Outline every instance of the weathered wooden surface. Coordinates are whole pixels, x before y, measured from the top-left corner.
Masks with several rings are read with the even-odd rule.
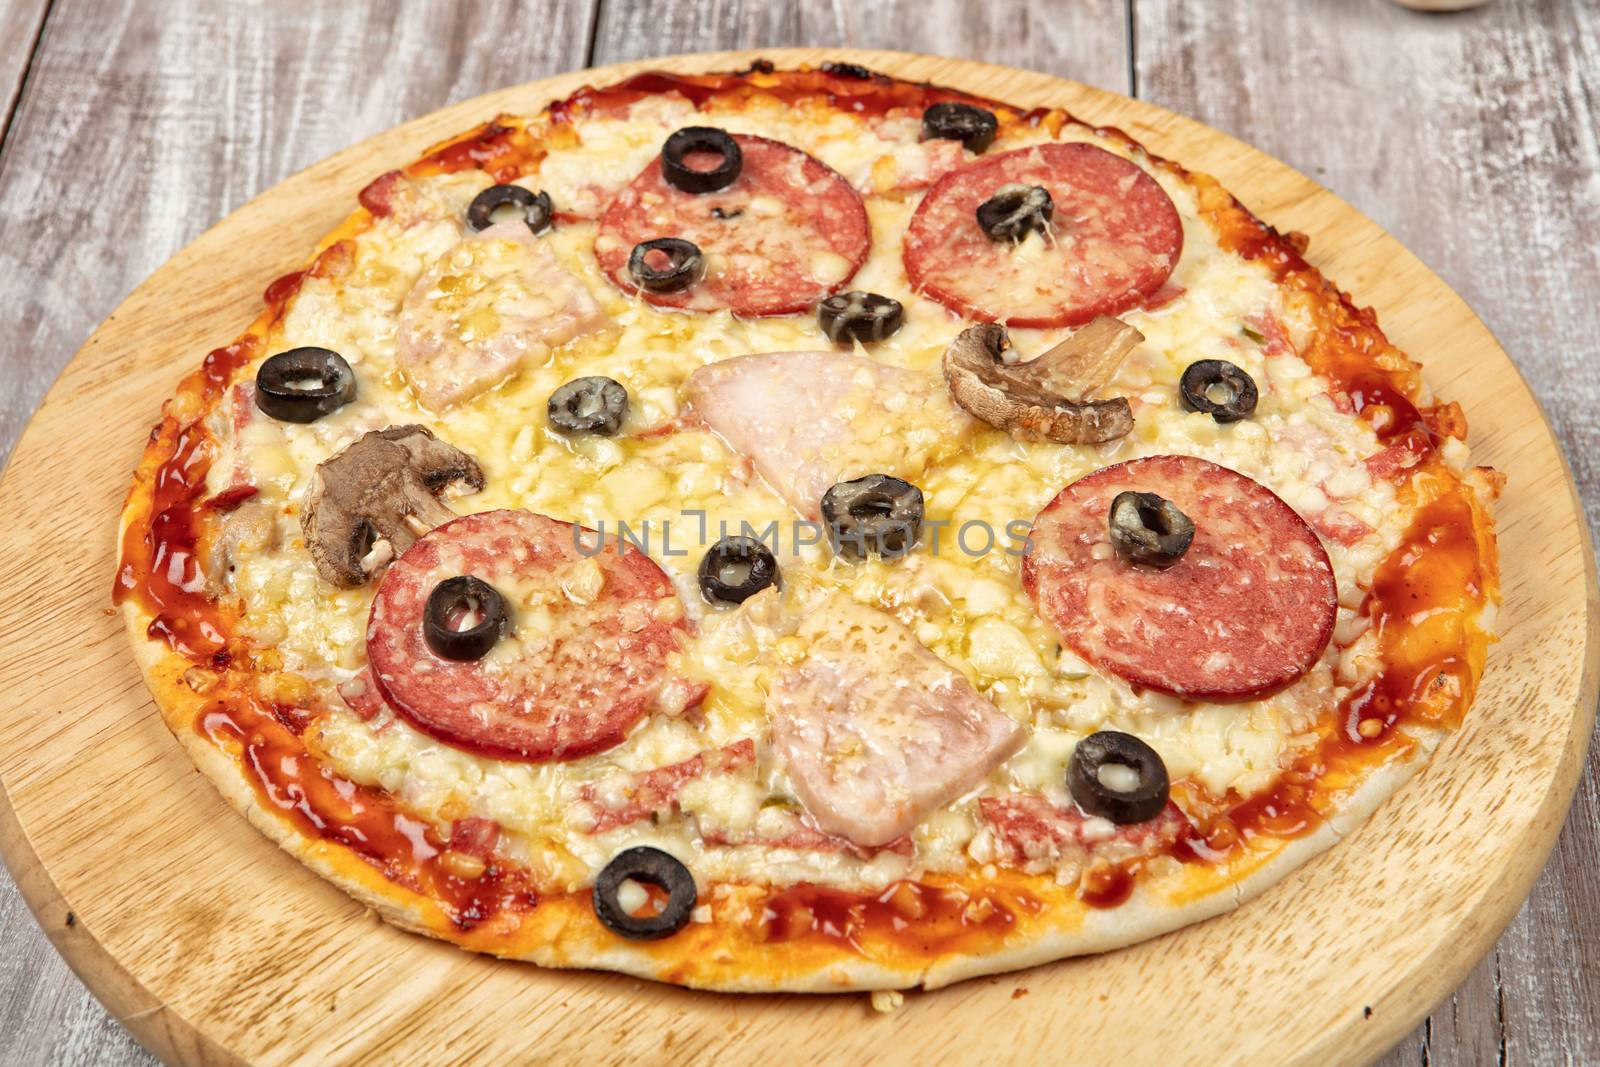
[[[724,0],[554,2],[515,10],[511,3],[229,5],[222,0],[123,4],[57,0],[33,51],[44,3],[0,0],[0,98],[16,103],[0,158],[0,446],[8,447],[49,379],[116,300],[182,244],[239,203],[309,162],[406,117],[485,89],[592,62],[712,48],[799,43],[888,47],[966,56],[1048,71],[1147,97],[1236,134],[1322,181],[1393,231],[1462,293],[1517,358],[1561,434],[1592,521],[1600,518],[1600,378],[1596,371],[1600,280],[1599,11],[1563,0],[1500,0],[1467,15],[1422,17],[1374,0],[1336,4],[1156,0],[967,5],[950,0],[922,3],[803,4]],[[1600,1062],[1600,859],[1600,814],[1592,765],[1562,842],[1534,896],[1484,965],[1387,1063]],[[0,1063],[146,1063],[145,1057],[70,976],[10,889],[0,896]]]
[[[15,112],[18,96],[37,37],[43,25],[48,5],[45,0],[5,0],[0,6],[0,144]]]
[[[644,0],[610,0],[602,2],[591,49],[592,64],[613,63],[658,55],[773,46],[879,48],[976,59],[1048,73],[1126,93],[1129,89],[1128,0],[1012,0],[978,3],[967,0],[835,0],[809,3],[790,0],[707,0],[667,3]]]
[[[1600,97],[1600,6],[1563,0],[1498,0],[1483,9],[1452,16],[1423,16],[1378,0],[1336,4],[1194,3],[1181,0],[1137,0],[1135,25],[1139,95],[1214,125],[1285,160],[1333,189],[1400,239],[1467,299],[1516,360],[1561,436],[1593,528],[1600,528]],[[1386,1060],[1385,1064],[1600,1063],[1600,749],[1595,749],[1561,842],[1526,907],[1464,986]]]

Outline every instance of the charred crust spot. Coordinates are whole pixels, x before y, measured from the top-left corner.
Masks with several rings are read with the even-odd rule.
[[[862,81],[878,79],[880,76],[860,65],[852,63],[823,62],[820,69],[824,73],[839,77]]]

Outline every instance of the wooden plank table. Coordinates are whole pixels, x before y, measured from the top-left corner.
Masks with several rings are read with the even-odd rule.
[[[1312,175],[1391,230],[1471,302],[1520,364],[1564,443],[1592,523],[1600,524],[1600,51],[1600,8],[1561,0],[1496,0],[1474,13],[1425,17],[1377,0],[1288,5],[1271,0],[1037,0],[981,5],[951,0],[802,3],[773,0],[541,0],[536,6],[505,0],[378,0],[364,5],[322,0],[235,5],[223,0],[0,0],[0,447],[8,448],[59,367],[128,290],[213,221],[293,171],[401,120],[485,90],[591,64],[674,52],[790,44],[867,46],[958,55],[1043,70],[1145,97],[1241,137]],[[1564,835],[1532,897],[1495,948],[1450,1000],[1385,1058],[1384,1064],[1600,1063],[1600,757],[1593,753]],[[152,1063],[66,969],[0,872],[0,1064]]]

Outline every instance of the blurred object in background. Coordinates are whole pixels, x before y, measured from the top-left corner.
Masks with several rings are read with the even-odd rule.
[[[1481,6],[1489,2],[1489,0],[1395,0],[1401,5],[1418,11],[1439,12],[1457,11],[1469,9]]]

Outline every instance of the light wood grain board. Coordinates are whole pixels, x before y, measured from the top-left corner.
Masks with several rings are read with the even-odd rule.
[[[697,994],[606,975],[550,973],[467,955],[381,926],[261,839],[192,771],[150,706],[108,604],[115,512],[144,432],[177,375],[250,318],[263,281],[296,265],[311,242],[348,210],[354,188],[438,137],[503,109],[529,110],[587,80],[612,80],[622,69],[565,76],[448,108],[332,158],[256,199],[179,254],[127,300],[68,367],[18,446],[0,492],[8,523],[0,538],[15,565],[0,584],[0,618],[16,620],[0,675],[9,713],[0,721],[0,775],[11,805],[0,813],[0,846],[48,934],[104,1001],[148,1045],[172,1061],[458,1062],[475,1058],[586,1062],[658,1057],[728,1061],[1040,1059],[1070,1048],[1083,1061],[1183,1060],[1202,1048],[1231,1063],[1369,1059],[1401,1035],[1463,976],[1519,906],[1559,829],[1591,726],[1600,648],[1589,542],[1558,451],[1528,391],[1486,329],[1448,288],[1373,224],[1295,172],[1220,134],[1150,106],[1039,75],[957,61],[879,53],[767,52],[781,63],[838,57],[1027,104],[1064,104],[1090,120],[1120,124],[1158,151],[1218,175],[1269,221],[1312,234],[1312,260],[1378,310],[1395,341],[1424,360],[1434,387],[1467,405],[1477,456],[1511,475],[1499,513],[1506,550],[1504,626],[1477,708],[1431,766],[1359,834],[1238,913],[1124,952],[911,997],[903,1011],[877,1019],[859,998],[737,997]],[[697,70],[743,65],[751,55],[718,54],[654,64]]]

